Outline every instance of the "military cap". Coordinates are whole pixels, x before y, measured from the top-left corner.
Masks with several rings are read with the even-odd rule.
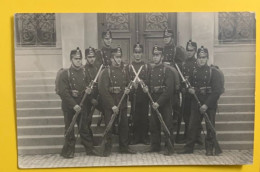
[[[94,48],[90,47],[87,49],[85,49],[85,57],[91,56],[91,57],[95,56],[96,53]]]
[[[163,52],[163,48],[162,47],[158,47],[156,44],[153,48],[152,54],[154,55],[157,54],[162,54]]]
[[[113,56],[110,57],[116,56],[118,57],[118,56],[122,57],[122,50],[120,46],[116,47],[118,48],[112,49],[112,51],[111,52]]]
[[[199,48],[197,53],[197,57],[206,56],[208,57],[208,49],[206,48],[203,47],[205,46],[201,46],[201,48]]]
[[[174,35],[173,31],[169,29],[166,27],[164,31],[163,37],[165,38],[166,37],[174,37]]]
[[[110,37],[112,40],[112,33],[108,28],[106,32],[102,32],[102,38],[104,39],[105,38],[109,39]]]
[[[135,44],[133,48],[133,52],[143,52],[143,45],[140,45],[138,41],[137,44]]]
[[[81,58],[82,58],[82,54],[80,49],[79,48],[78,46],[77,49],[71,50],[70,57],[71,60],[73,57],[73,56],[77,56]]]
[[[197,49],[197,43],[196,42],[192,42],[192,40],[190,40],[187,42],[186,49],[187,51],[195,49],[196,52]]]

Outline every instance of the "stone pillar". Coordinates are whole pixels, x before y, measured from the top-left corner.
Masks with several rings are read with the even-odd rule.
[[[65,14],[61,14],[61,37],[62,49],[63,67],[65,67],[66,68],[70,66],[71,62],[70,61],[70,52],[72,49],[76,49],[76,47],[78,47],[82,50],[83,58],[84,58],[85,51],[84,50],[84,24],[84,14],[79,13],[77,14],[70,13],[70,14],[63,13]]]
[[[89,47],[90,46],[96,48],[98,48],[98,24],[97,13],[89,13],[85,14],[84,18],[85,30],[84,28],[85,49]]]
[[[177,45],[183,46],[185,49],[187,41],[190,41],[188,40],[192,39],[191,24],[191,13],[177,13]]]
[[[202,44],[203,45],[209,50],[209,63],[207,64],[212,64],[214,61],[214,56],[213,58],[214,52],[214,27],[215,21],[214,19],[215,13],[192,13],[191,20],[192,28],[191,33],[192,31],[192,40],[198,43],[198,48],[200,48]]]

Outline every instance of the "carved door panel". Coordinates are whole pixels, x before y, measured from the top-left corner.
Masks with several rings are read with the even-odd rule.
[[[141,13],[143,14],[139,14],[139,26],[140,42],[144,45],[145,49],[145,53],[146,61],[150,63],[152,56],[152,49],[155,44],[159,46],[163,46],[163,34],[165,27],[167,27],[175,32],[175,39],[176,37],[176,32],[177,26],[176,13]]]
[[[99,28],[98,26],[99,32],[99,47],[100,49],[103,45],[102,36],[102,32],[107,30],[108,28],[111,30],[113,39],[111,47],[116,48],[119,44],[122,49],[123,53],[123,62],[128,63],[129,63],[131,55],[132,55],[132,45],[136,42],[135,35],[136,26],[135,21],[135,14],[125,13],[103,13],[105,14],[99,14],[98,17]]]
[[[98,15],[99,31],[99,47],[100,49],[103,45],[101,36],[102,32],[109,28],[112,32],[113,39],[112,43],[112,47],[116,47],[120,45],[123,51],[123,61],[127,63],[131,61],[133,46],[137,41],[144,45],[144,59],[147,63],[151,60],[152,54],[152,48],[155,44],[163,46],[163,32],[166,26],[167,27],[174,30],[176,38],[177,18],[177,13],[115,13],[105,13]]]

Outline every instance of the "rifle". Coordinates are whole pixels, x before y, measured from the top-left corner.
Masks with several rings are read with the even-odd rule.
[[[70,134],[74,127],[77,119],[80,113],[80,111],[78,112],[76,112],[73,117],[69,127],[68,128],[65,133],[65,137],[66,137]],[[98,72],[95,77],[94,80],[92,80],[87,88],[89,87],[91,89],[91,93],[92,92],[94,85],[97,81],[99,75],[103,67],[103,64],[102,64],[99,69]],[[82,99],[81,98],[80,107],[82,107],[85,100],[88,94],[85,92]],[[80,130],[79,128],[78,130]]]
[[[222,153],[222,150],[216,137],[217,134],[215,129],[209,118],[208,114],[206,112],[204,113],[203,114],[206,124],[208,124],[209,128],[213,135],[213,140],[215,148],[215,155],[220,155],[218,154]],[[176,68],[180,75],[187,88],[191,88],[192,87],[190,83],[187,79],[185,79],[179,68],[177,64],[175,63]],[[196,94],[193,94],[194,97],[199,107],[203,106],[201,104],[201,103],[198,98]]]
[[[171,135],[169,130],[166,125],[163,119],[161,114],[158,109],[155,109],[155,111],[162,126],[165,134],[166,136],[166,141],[168,145],[169,145],[172,150],[174,149],[172,142],[170,138]],[[142,88],[147,87],[145,83],[138,77],[137,78],[137,79],[141,85]],[[153,101],[153,98],[152,98],[150,93],[149,92],[148,90],[147,94],[152,104],[156,102]],[[132,67],[133,70],[136,76],[138,76],[134,68]]]
[[[101,145],[101,150],[102,148],[101,152],[104,152],[104,148],[107,141],[107,139],[106,138],[109,132],[110,131],[118,113],[113,113],[109,122],[107,125],[103,134],[103,137]],[[139,69],[137,74],[133,81],[130,82],[127,87],[129,89],[131,89],[133,84],[137,79],[137,78],[140,73],[143,66],[141,66],[140,69]],[[125,91],[121,98],[117,106],[119,109],[126,95]]]

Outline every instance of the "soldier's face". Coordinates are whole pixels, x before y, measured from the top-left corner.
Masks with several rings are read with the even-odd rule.
[[[164,42],[166,45],[171,43],[172,41],[172,37],[164,37]]]
[[[140,61],[142,58],[143,53],[141,52],[134,52],[134,54],[133,55],[135,60]]]
[[[82,64],[82,58],[78,56],[73,56],[71,60],[73,65],[76,67],[80,67]]]
[[[200,67],[206,65],[208,60],[208,56],[206,55],[202,55],[204,56],[198,56],[197,58],[197,62]]]
[[[94,64],[94,63],[96,59],[96,57],[94,56],[87,56],[87,60],[89,64]]]
[[[154,54],[153,57],[153,61],[155,64],[159,64],[161,62],[162,58],[162,54],[161,53],[159,54]]]
[[[103,39],[105,46],[110,46],[112,42],[112,38],[105,38]]]
[[[190,50],[187,50],[187,57],[190,58],[194,56],[196,52],[196,50],[194,49]]]
[[[114,58],[111,58],[112,65],[115,66],[120,66],[122,61],[122,60],[121,56],[114,56]]]

